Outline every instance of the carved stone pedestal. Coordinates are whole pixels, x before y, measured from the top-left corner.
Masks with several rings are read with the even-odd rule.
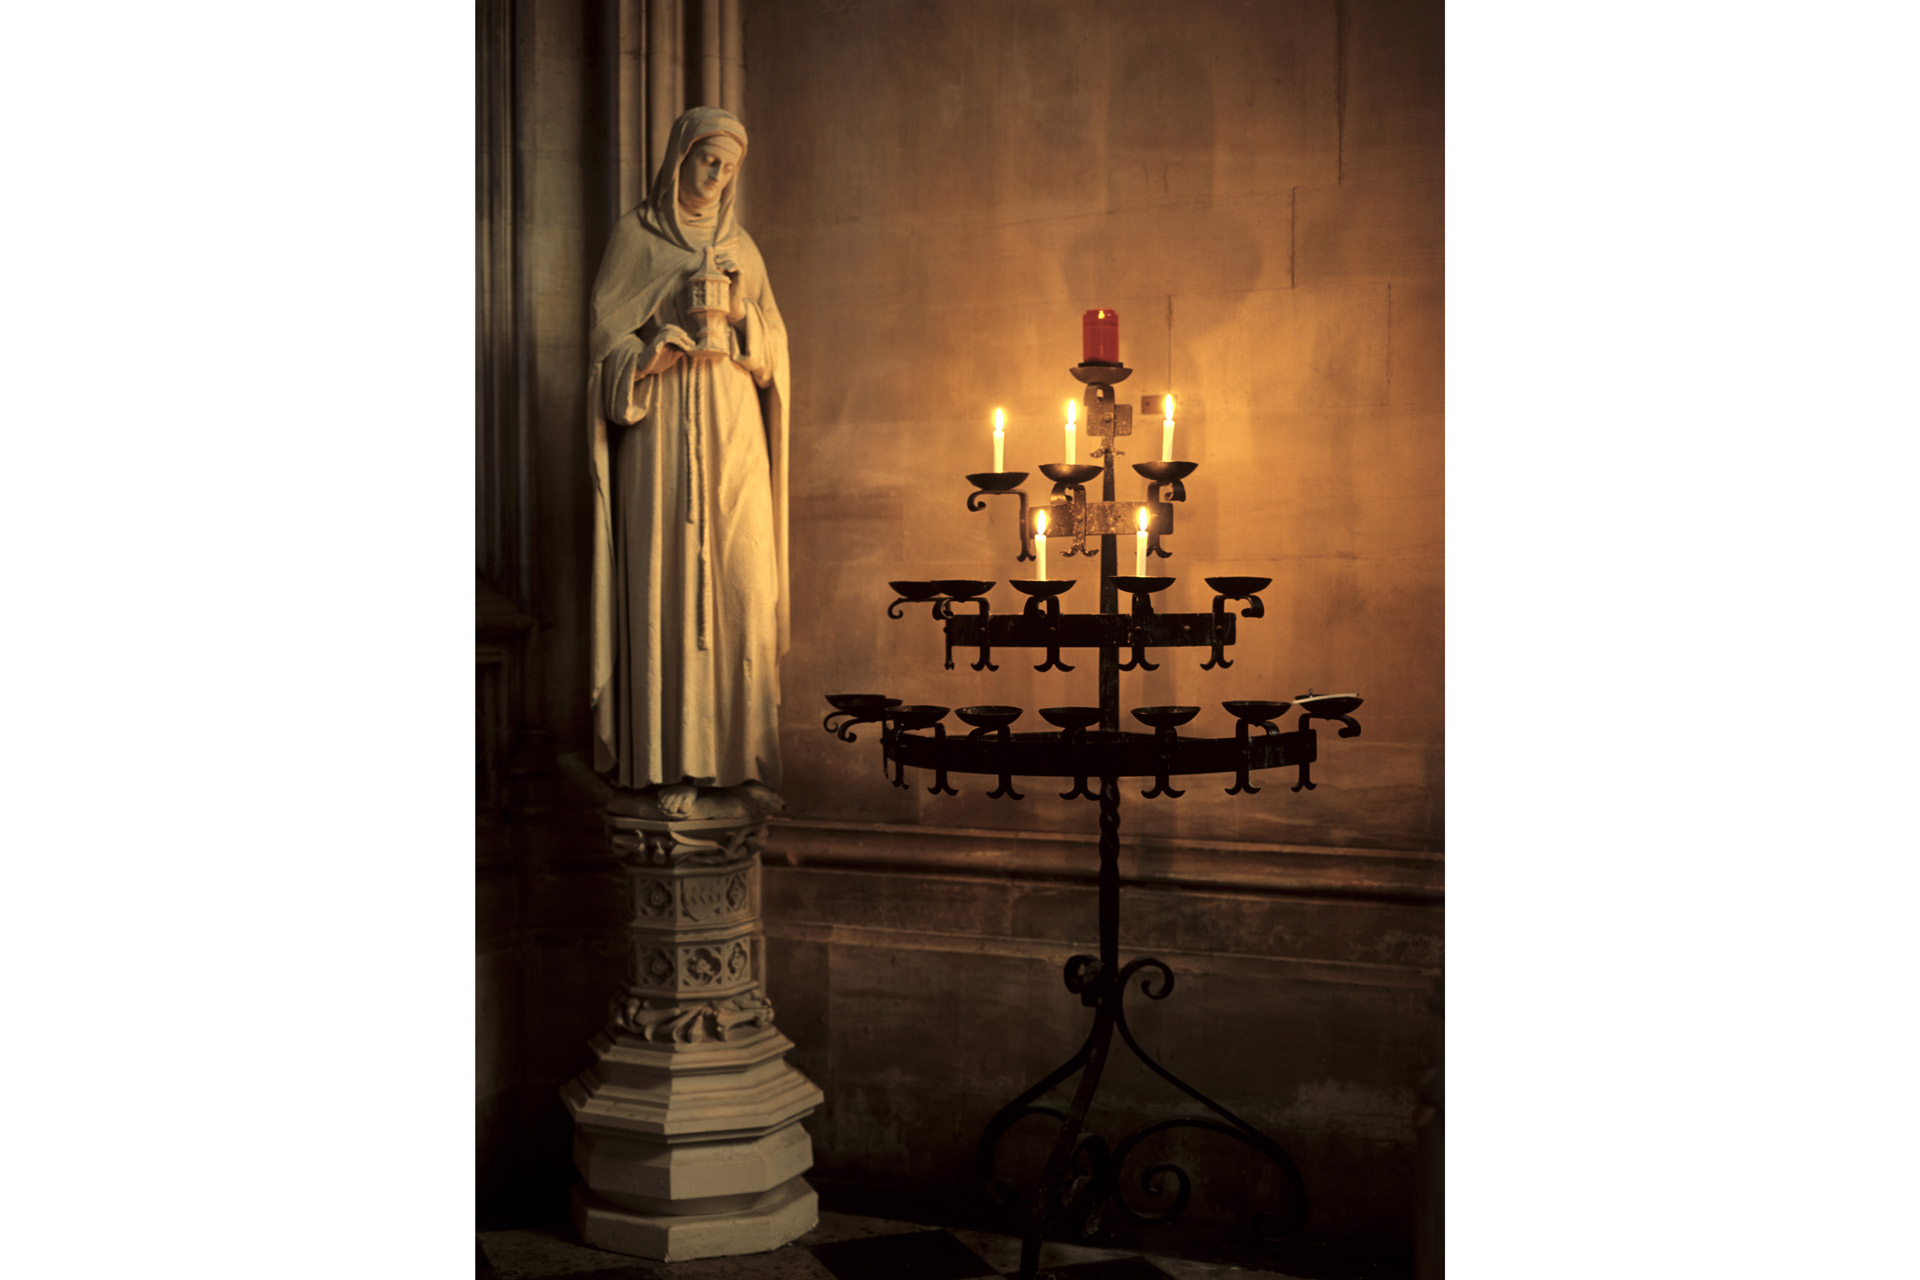
[[[821,1091],[783,1060],[792,1043],[773,1026],[773,1010],[763,996],[764,942],[760,925],[759,851],[766,829],[763,818],[738,816],[671,820],[608,814],[614,852],[629,872],[632,955],[627,983],[614,999],[609,1029],[592,1042],[596,1063],[562,1090],[575,1124],[574,1162],[585,1183],[574,1190],[573,1223],[592,1247],[655,1260],[676,1261],[772,1250],[811,1229],[817,1223],[817,1199],[801,1176],[812,1164],[811,1141],[800,1122],[822,1101]]]

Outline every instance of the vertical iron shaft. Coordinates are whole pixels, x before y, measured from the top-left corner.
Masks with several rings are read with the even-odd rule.
[[[1111,732],[1119,730],[1118,683],[1118,646],[1102,646],[1100,650],[1098,701],[1102,712],[1100,724],[1102,729]],[[1117,613],[1117,590],[1113,582],[1116,570],[1117,542],[1115,534],[1101,536],[1100,577],[1100,613],[1109,617]],[[1108,435],[1101,490],[1103,501],[1110,503],[1115,500],[1115,446],[1118,436]],[[1104,388],[1109,409],[1116,407],[1117,398],[1110,386]]]

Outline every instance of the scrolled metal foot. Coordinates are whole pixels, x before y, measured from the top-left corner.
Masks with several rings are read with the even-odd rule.
[[[1169,965],[1155,957],[1143,956],[1135,959],[1122,968],[1116,984],[1123,990],[1137,974],[1147,970],[1154,970],[1160,975],[1161,981],[1156,989],[1151,977],[1142,979],[1139,990],[1151,1000],[1164,1000],[1172,991],[1175,980],[1174,972]]]
[[[1060,798],[1066,800],[1081,798],[1098,801],[1100,797],[1088,789],[1088,779],[1084,777],[1076,778],[1073,789],[1066,793],[1060,793]]]

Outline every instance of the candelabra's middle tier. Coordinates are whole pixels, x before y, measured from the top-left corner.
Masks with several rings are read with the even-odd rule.
[[[1232,647],[1236,639],[1236,616],[1229,612],[1189,614],[1032,614],[1021,613],[986,616],[955,614],[945,620],[948,649],[987,646],[991,648]]]

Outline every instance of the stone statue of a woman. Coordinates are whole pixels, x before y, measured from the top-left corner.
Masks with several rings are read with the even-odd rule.
[[[778,660],[788,647],[787,536],[787,341],[761,254],[734,217],[735,180],[747,148],[747,133],[733,114],[698,106],[677,119],[647,200],[617,220],[591,298],[589,406],[594,503],[592,670],[596,768],[620,787],[637,791],[666,818],[685,817],[719,803],[763,812],[779,806]]]

